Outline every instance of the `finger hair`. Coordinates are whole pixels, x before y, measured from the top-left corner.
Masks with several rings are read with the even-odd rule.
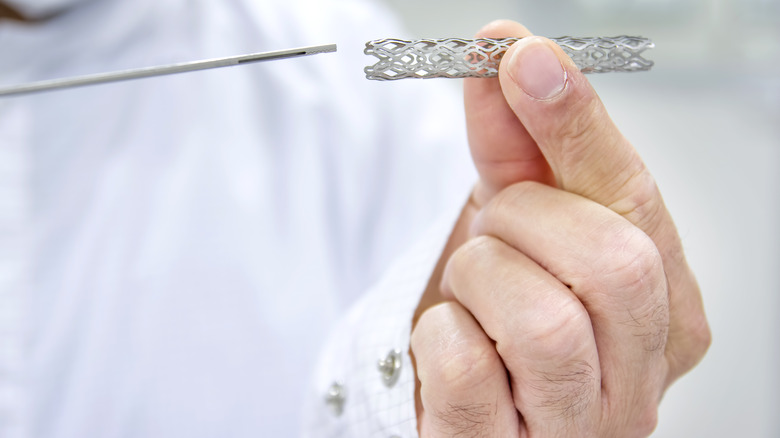
[[[633,328],[633,335],[642,339],[642,343],[644,350],[651,353],[659,351],[665,348],[668,339],[669,321],[669,308],[668,303],[664,302],[654,307],[647,316],[641,317],[636,316],[630,309],[625,309],[630,318],[621,324]]]
[[[475,438],[493,436],[493,419],[497,413],[497,402],[493,403],[466,403],[462,404],[448,403],[446,409],[438,410],[434,413],[435,417],[440,429],[449,436],[467,438]]]
[[[529,382],[529,387],[535,392],[534,396],[540,400],[535,407],[550,413],[552,418],[572,420],[580,414],[584,412],[593,401],[596,395],[595,390],[601,386],[596,383],[597,378],[595,370],[587,361],[578,360],[552,371],[543,371],[537,370],[530,372],[536,378]]]

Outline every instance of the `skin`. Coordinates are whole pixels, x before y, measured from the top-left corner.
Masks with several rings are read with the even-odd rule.
[[[594,90],[562,50],[549,40],[534,36],[519,23],[500,21],[486,26],[477,37],[526,37],[506,52],[498,78],[465,80],[465,102],[471,151],[480,179],[459,220],[415,316],[411,345],[418,379],[417,406],[421,436],[584,437],[647,437],[656,427],[658,405],[667,387],[701,360],[711,342],[698,284],[686,261],[680,238],[653,178],[635,150],[614,125]],[[550,50],[557,59],[545,71],[532,56]]]
[[[0,1],[0,21],[4,20],[21,21],[25,21],[25,17],[23,17],[20,13],[10,6]]]
[[[32,24],[46,21],[65,11],[59,11],[43,16],[29,17],[22,14],[12,6],[4,2],[0,1],[0,23],[6,20]]]

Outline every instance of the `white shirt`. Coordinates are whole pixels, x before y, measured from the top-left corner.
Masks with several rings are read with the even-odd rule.
[[[293,436],[301,423],[300,405],[322,400],[306,390],[327,333],[357,297],[377,281],[393,259],[421,239],[436,217],[454,211],[465,197],[474,178],[465,143],[460,101],[437,81],[368,82],[361,69],[373,60],[361,53],[366,40],[401,35],[384,9],[363,1],[268,1],[103,0],[87,2],[41,27],[0,22],[0,84],[4,84],[332,42],[339,43],[339,53],[0,100],[0,436],[11,438],[80,437],[206,437]],[[376,351],[354,351],[364,361],[376,372]],[[412,312],[394,314],[395,325],[408,326]],[[411,283],[425,283],[428,273],[423,263]],[[416,298],[406,298],[399,305],[407,309]]]
[[[448,239],[451,230],[460,212],[460,205],[446,213],[425,233],[425,237],[395,262],[382,278],[351,310],[332,333],[320,359],[308,397],[304,424],[306,437],[327,437],[354,438],[417,437],[417,422],[414,396],[416,381],[409,353],[409,343],[412,325],[409,316],[414,313],[421,295]],[[399,363],[387,370],[380,368],[379,361],[395,363],[392,359]]]

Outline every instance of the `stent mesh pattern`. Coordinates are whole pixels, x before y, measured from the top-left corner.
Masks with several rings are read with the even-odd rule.
[[[442,78],[497,77],[499,64],[504,54],[518,38],[492,39],[470,39],[449,38],[445,39],[423,39],[410,41],[397,39],[384,39],[367,42],[364,54],[375,56],[379,60],[373,65],[365,68],[366,78],[376,80],[393,80],[407,78]],[[642,57],[642,52],[655,46],[648,38],[626,36],[612,37],[580,38],[570,37],[552,38],[584,73],[624,72],[647,71],[653,66],[653,62]]]

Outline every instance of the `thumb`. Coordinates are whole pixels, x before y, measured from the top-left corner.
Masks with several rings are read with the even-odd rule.
[[[662,204],[654,182],[639,155],[614,124],[598,96],[584,76],[559,46],[546,38],[530,37],[519,41],[508,50],[500,67],[499,78],[506,101],[527,131],[550,166],[557,186],[562,189],[583,196],[612,209],[625,216],[637,208],[652,207],[657,210]],[[643,229],[641,222],[628,218]]]

